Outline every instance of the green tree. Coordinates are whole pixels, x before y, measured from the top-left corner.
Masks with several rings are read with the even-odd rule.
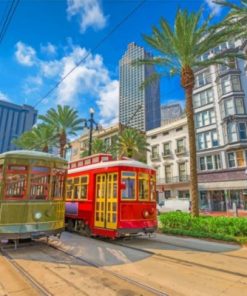
[[[78,115],[78,112],[74,109],[68,106],[64,106],[58,105],[56,111],[53,107],[47,111],[46,115],[40,115],[39,118],[40,119],[46,124],[52,127],[57,135],[60,149],[60,156],[64,158],[65,146],[67,144],[68,136],[71,135],[76,135],[77,131],[81,130],[82,128],[82,124],[81,120]]]
[[[116,153],[116,144],[113,143],[113,144],[109,146],[107,145],[106,144],[103,139],[99,138],[94,138],[92,142],[92,154],[106,153],[110,153],[115,159]],[[81,157],[85,157],[88,156],[88,150],[86,150],[81,153]]]
[[[226,7],[230,8],[230,11],[226,17],[223,22],[220,23],[221,30],[222,28],[226,28],[226,29],[230,26],[234,26],[233,36],[231,37],[236,38],[246,38],[247,36],[247,0],[241,0],[239,5],[230,1],[220,0],[215,0],[214,2],[224,7]]]
[[[153,78],[159,78],[165,75],[179,75],[181,80],[181,86],[185,89],[186,103],[186,112],[188,125],[190,156],[190,168],[192,213],[195,217],[199,215],[198,196],[197,171],[196,150],[196,140],[194,122],[193,102],[192,98],[195,81],[194,70],[200,68],[210,66],[211,64],[224,63],[224,58],[234,56],[234,53],[217,54],[209,59],[202,61],[199,57],[208,52],[213,48],[226,41],[232,34],[231,28],[222,32],[219,30],[213,30],[210,24],[212,19],[210,16],[204,22],[202,19],[202,11],[195,13],[190,13],[185,10],[178,10],[175,19],[174,28],[170,27],[169,23],[165,20],[161,19],[160,24],[160,28],[153,27],[151,36],[144,35],[145,41],[161,55],[153,59],[144,60],[139,62],[140,64],[157,65],[160,71]]]
[[[23,149],[36,150],[40,150],[44,152],[48,152],[49,148],[50,148],[56,145],[57,141],[56,133],[55,135],[54,133],[54,129],[50,126],[42,124],[40,124],[35,127],[31,128],[33,129],[24,133],[18,138],[14,140],[13,139],[13,144]]]
[[[118,149],[118,152],[120,157],[125,156],[130,157],[128,158],[138,157],[142,158],[142,156],[148,149],[148,145],[146,141],[145,135],[138,131],[134,129],[130,128],[125,128],[122,132],[119,137],[117,145]]]

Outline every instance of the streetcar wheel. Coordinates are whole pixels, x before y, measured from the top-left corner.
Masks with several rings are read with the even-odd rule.
[[[84,229],[86,236],[91,237],[92,236],[92,232],[89,226],[87,224],[86,226],[85,224]]]
[[[73,231],[74,229],[74,223],[72,219],[69,219],[67,225],[67,230],[69,231]]]

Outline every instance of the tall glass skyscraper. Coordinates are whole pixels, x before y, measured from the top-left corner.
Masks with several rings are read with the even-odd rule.
[[[119,62],[120,76],[120,91],[119,114],[120,123],[143,131],[146,131],[160,126],[160,88],[159,81],[153,81],[145,86],[145,88],[141,88],[142,84],[155,71],[154,66],[146,65],[133,65],[133,61],[141,59],[150,59],[153,57],[142,48],[134,43],[130,43],[127,50]]]
[[[32,106],[24,105],[20,106],[15,104],[0,100],[0,153],[11,150],[16,150],[16,146],[12,144],[12,140],[20,136],[24,132],[31,129],[36,121],[37,117],[37,111]]]

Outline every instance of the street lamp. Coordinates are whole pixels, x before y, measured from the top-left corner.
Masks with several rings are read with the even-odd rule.
[[[89,109],[90,117],[88,120],[84,119],[83,120],[84,124],[85,122],[85,127],[89,128],[89,144],[88,155],[90,156],[92,152],[92,138],[93,128],[95,124],[96,131],[98,129],[98,125],[94,120],[94,110],[95,109],[91,108]],[[88,125],[89,122],[89,127]]]

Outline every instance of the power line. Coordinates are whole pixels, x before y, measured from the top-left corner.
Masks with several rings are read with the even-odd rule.
[[[4,17],[3,15],[2,26],[0,33],[0,44],[5,36],[9,26],[12,20],[16,10],[20,2],[20,0],[12,0],[12,1],[6,16],[4,21]]]
[[[92,53],[102,45],[111,35],[129,19],[135,12],[143,6],[146,1],[147,0],[143,0],[139,2],[137,6],[135,6],[133,10],[124,17],[111,31],[97,43],[95,47],[82,58],[66,75],[62,77],[62,79],[53,86],[42,98],[35,103],[33,107],[35,107],[48,97],[63,81],[83,63],[91,54]]]

